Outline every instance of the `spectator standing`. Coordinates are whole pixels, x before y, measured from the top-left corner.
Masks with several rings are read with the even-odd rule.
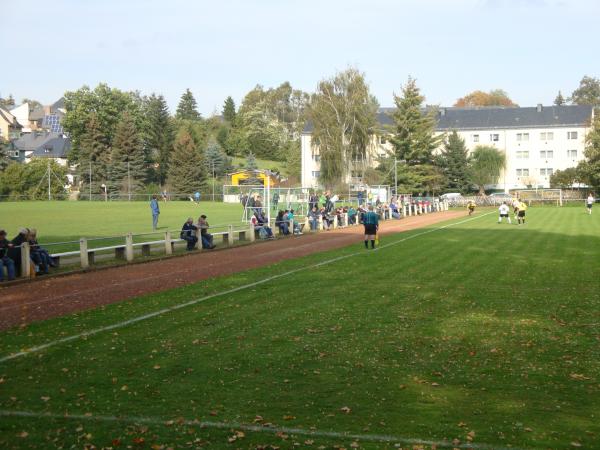
[[[364,193],[362,189],[360,190],[359,190],[357,195],[358,199],[358,206],[361,206],[363,204],[364,198]]]
[[[16,275],[15,263],[14,263],[13,259],[8,256],[9,252],[13,245],[13,244],[6,239],[6,235],[7,235],[5,230],[0,230],[0,282],[4,282],[4,268],[6,267],[8,281],[14,280]]]
[[[198,229],[193,223],[193,218],[189,217],[183,225],[180,234],[180,238],[187,242],[187,250],[189,251],[194,250],[195,246],[198,241],[196,234],[196,232]]]
[[[156,230],[158,225],[158,220],[160,212],[159,204],[157,199],[157,195],[153,195],[151,200],[150,203],[150,207],[152,215],[153,230]]]
[[[276,191],[273,196],[272,199],[272,204],[273,202],[272,208],[275,210],[277,210],[279,199],[279,193]]]
[[[216,247],[213,243],[213,238],[212,234],[208,233],[209,225],[207,221],[207,215],[201,215],[198,221],[198,227],[200,231],[200,235],[202,242],[202,247],[205,249],[213,249]]]
[[[369,204],[368,212],[364,214],[363,219],[363,223],[365,230],[365,237],[364,244],[366,249],[368,249],[368,241],[371,240],[371,248],[374,249],[375,247],[375,241],[378,230],[379,217],[373,210],[373,206]]]
[[[196,203],[199,203],[201,198],[201,196],[200,192],[196,191],[194,194],[194,198]]]

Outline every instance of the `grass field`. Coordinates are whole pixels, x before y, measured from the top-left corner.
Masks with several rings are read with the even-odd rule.
[[[10,238],[16,235],[20,227],[37,228],[39,241],[44,245],[53,242],[78,241],[80,237],[95,238],[123,235],[129,232],[138,233],[148,233],[152,231],[152,219],[148,202],[97,202],[75,201],[34,201],[30,202],[8,202],[0,203],[0,228],[6,229]],[[188,201],[173,201],[169,202],[160,202],[159,231],[161,233],[167,230],[179,230],[189,215],[196,221],[201,214],[207,214],[210,225],[240,224],[242,211],[239,204],[226,204],[219,202],[207,202],[201,201],[199,205]],[[50,252],[71,250],[78,245],[62,245],[57,247],[49,247]],[[111,245],[109,241],[102,241],[98,246]]]
[[[471,446],[475,448],[598,448],[600,431],[600,283],[598,276],[600,214],[589,216],[577,208],[530,208],[527,226],[496,224],[496,211],[439,225],[383,238],[378,251],[367,251],[359,244],[337,251],[325,252],[228,277],[213,279],[179,289],[0,333],[0,448],[198,448],[412,448],[416,441],[430,441],[419,448]],[[2,358],[19,351],[128,320],[196,299],[194,303],[144,320],[61,343],[9,360]],[[33,416],[13,416],[17,412]]]

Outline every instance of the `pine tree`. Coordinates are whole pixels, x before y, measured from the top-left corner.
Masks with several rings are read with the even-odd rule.
[[[125,112],[117,126],[115,133],[111,155],[110,190],[128,194],[132,194],[138,191],[142,188],[148,177],[148,163],[138,131],[136,128],[133,118],[129,113]]]
[[[255,155],[251,152],[250,151],[247,155],[245,164],[245,168],[249,170],[254,170],[258,169],[258,167]]]
[[[466,193],[469,189],[470,184],[468,170],[468,151],[463,140],[455,130],[448,137],[444,145],[444,149],[437,159],[437,164],[442,170],[447,179],[447,188],[452,191]]]
[[[407,84],[402,89],[402,96],[394,95],[394,100],[397,108],[393,115],[396,131],[395,136],[391,139],[395,152],[395,156],[398,160],[405,161],[409,165],[429,164],[432,160],[432,153],[439,145],[441,138],[434,135],[436,124],[433,112],[423,113],[423,107],[424,97],[420,94],[420,90],[417,86],[415,80],[409,77]]]
[[[236,109],[234,101],[231,96],[228,96],[224,103],[222,114],[225,121],[230,122],[228,123],[233,124],[235,120],[236,116]]]
[[[78,165],[77,173],[79,177],[80,185],[80,191],[82,198],[89,199],[90,187],[90,179],[91,181],[91,194],[103,194],[104,190],[101,184],[108,185],[108,167],[110,160],[110,154],[107,137],[102,133],[99,121],[96,114],[93,113],[85,126],[85,132],[81,137],[81,142],[79,150]]]
[[[197,110],[197,104],[195,99],[192,93],[189,88],[182,95],[176,111],[176,117],[179,119],[193,120],[197,120],[201,119],[201,115]]]
[[[560,90],[559,90],[557,95],[554,101],[554,105],[559,106],[561,106],[565,104],[566,102]]]
[[[156,169],[156,180],[160,184],[164,184],[167,178],[169,158],[173,147],[174,133],[166,101],[162,95],[157,96],[153,94],[147,99],[146,110],[146,140],[147,152],[152,160],[159,166]]]
[[[0,138],[0,172],[4,171],[10,160],[8,156],[8,142],[4,142],[2,138]]]
[[[205,182],[206,174],[204,168],[202,156],[190,134],[186,129],[180,131],[174,143],[174,147],[169,164],[168,176],[167,181],[170,187],[171,191],[182,198],[186,198],[194,192],[200,191]]]
[[[230,167],[231,161],[227,156],[222,150],[220,146],[216,143],[210,143],[207,148],[204,155],[204,160],[207,172],[211,176],[219,177],[224,175]]]

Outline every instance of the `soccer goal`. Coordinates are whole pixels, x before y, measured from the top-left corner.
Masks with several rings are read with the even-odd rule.
[[[528,189],[524,190],[517,190],[515,193],[521,201],[525,202],[529,205],[548,205],[563,206],[563,193],[562,189]]]

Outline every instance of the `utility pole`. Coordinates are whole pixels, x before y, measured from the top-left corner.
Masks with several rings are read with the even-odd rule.
[[[89,165],[89,201],[93,200],[92,199],[92,164],[90,160]]]

